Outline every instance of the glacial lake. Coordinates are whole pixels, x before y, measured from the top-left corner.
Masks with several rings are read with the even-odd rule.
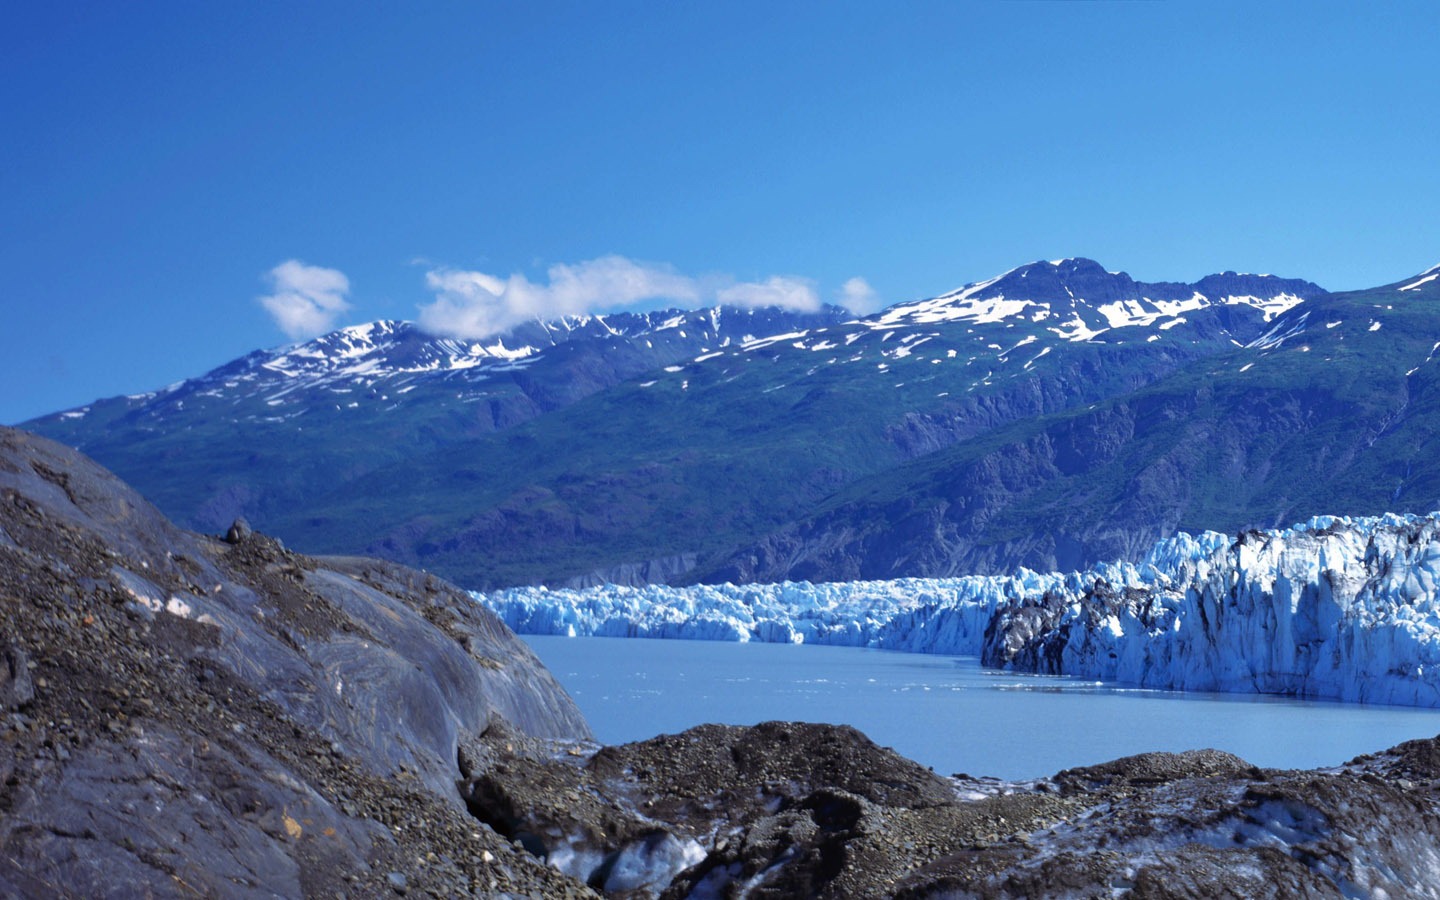
[[[1021,675],[984,669],[975,658],[824,646],[586,637],[523,636],[576,701],[602,743],[621,743],[676,732],[701,723],[751,724],[774,719],[850,724],[877,741],[944,774],[963,773],[1021,780],[1150,750],[1223,749],[1264,767],[1299,768],[1329,766],[1412,739],[1440,734],[1440,711],[1222,694],[1191,694],[1109,686],[1079,679]]]

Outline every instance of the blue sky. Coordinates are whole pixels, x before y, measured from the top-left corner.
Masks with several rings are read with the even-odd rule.
[[[514,275],[528,304],[594,307],[596,287],[653,279],[620,299],[655,306],[649,290],[674,285],[691,303],[802,286],[808,297],[833,301],[858,276],[882,303],[926,297],[1033,259],[1085,255],[1146,280],[1190,280],[1221,269],[1273,272],[1344,290],[1390,282],[1440,262],[1440,70],[1433,63],[1440,4],[1004,3],[527,3],[438,4],[269,3],[9,4],[0,33],[0,256],[5,314],[0,349],[0,421],[13,422],[104,396],[152,389],[288,339],[260,297],[290,297],[336,325],[406,317]],[[551,279],[584,280],[603,268],[605,277],[567,295]]]

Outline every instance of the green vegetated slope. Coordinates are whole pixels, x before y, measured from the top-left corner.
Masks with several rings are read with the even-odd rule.
[[[1103,558],[1134,557],[1155,539],[1175,531],[1273,526],[1319,514],[1371,514],[1387,511],[1428,511],[1440,506],[1440,393],[1439,389],[1440,294],[1434,281],[1408,291],[1387,288],[1315,299],[1280,318],[1263,344],[1199,360],[1137,391],[1080,410],[1015,422],[838,491],[808,519],[783,528],[697,574],[708,579],[847,578],[996,571],[1019,565],[1064,569]]]
[[[680,567],[715,561],[812,511],[846,485],[1002,424],[1126,393],[1215,346],[1180,338],[1064,344],[1037,358],[1038,350],[1013,349],[1032,329],[951,329],[904,356],[882,355],[890,341],[873,332],[833,353],[789,346],[738,352],[629,382],[507,431],[487,435],[378,471],[314,502],[310,511],[277,519],[273,527],[302,546],[355,547],[428,567],[475,586],[564,580],[628,563],[691,555]]]
[[[387,411],[380,395],[355,408],[338,408],[332,403],[310,405],[302,414],[269,416],[246,409],[220,408],[222,401],[210,400],[216,409],[200,409],[201,400],[186,401],[191,411],[177,424],[172,414],[153,421],[123,419],[106,408],[124,401],[94,403],[91,410],[112,421],[72,438],[59,429],[45,428],[43,434],[75,445],[138,483],[149,499],[190,526],[210,531],[221,530],[239,514],[263,524],[312,501],[316,487],[345,483],[451,443],[486,432],[489,410],[446,394],[419,396],[406,405],[403,417]],[[488,391],[498,400],[518,393],[513,386],[499,386]]]
[[[849,318],[841,309],[828,307],[814,313],[756,310],[664,312],[531,323],[490,341],[469,343],[434,338],[403,322],[379,322],[341,330],[293,348],[251,354],[203,376],[149,394],[109,399],[26,423],[33,430],[79,448],[130,478],[155,503],[189,527],[221,532],[241,514],[267,529],[281,517],[315,509],[316,499],[389,467],[407,464],[450,446],[470,444],[666,365],[691,358],[727,333],[818,326]],[[380,481],[382,492],[404,491],[404,485]],[[333,549],[358,549],[329,542]]]

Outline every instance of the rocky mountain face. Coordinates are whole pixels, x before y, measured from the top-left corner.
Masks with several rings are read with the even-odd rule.
[[[1414,742],[1323,772],[1264,771],[1216,751],[1143,755],[1019,784],[967,776],[941,777],[841,726],[785,723],[701,727],[620,747],[597,747],[572,704],[531,654],[494,617],[434,577],[376,560],[305,557],[237,522],[223,539],[181,531],[112,475],[57,444],[6,428],[0,437],[0,893],[7,896],[289,897],[482,896],[509,897],[1012,897],[1113,894],[1141,897],[1438,895],[1429,861],[1440,851],[1440,740]]]
[[[1098,410],[1213,358],[1235,359],[1285,317],[1329,297],[1313,283],[1225,272],[1192,284],[1142,283],[1087,259],[1033,263],[943,295],[856,319],[834,308],[811,314],[726,308],[536,323],[491,341],[465,344],[426,336],[402,322],[348,328],[296,348],[256,354],[157,394],[99,402],[29,423],[30,428],[83,449],[117,470],[183,524],[217,530],[241,513],[267,531],[327,552],[364,552],[443,573],[473,588],[532,583],[852,576],[855,571],[938,575],[961,566],[996,567],[1052,555],[1063,563],[1113,548],[1109,543],[1021,528],[995,548],[988,497],[969,519],[950,524],[930,503],[874,536],[862,499],[887,494],[886,509],[923,493],[930,463],[959,471],[993,434],[1027,434],[1048,418]],[[1016,458],[1007,450],[1000,492],[1044,476],[1047,448],[1039,445]],[[1116,525],[1116,540],[1138,528],[1137,547],[1175,525],[1169,519]],[[914,527],[927,534],[927,515],[944,545],[904,554]]]

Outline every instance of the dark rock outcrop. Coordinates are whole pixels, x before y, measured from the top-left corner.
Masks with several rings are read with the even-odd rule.
[[[707,897],[939,898],[1124,897],[1142,898],[1440,896],[1429,862],[1440,849],[1440,739],[1414,742],[1328,771],[1261,770],[1230,754],[1214,751],[1142,754],[1024,784],[935,775],[845,727],[773,722],[747,728],[708,725],[638,743],[567,757],[523,747],[512,734],[492,733],[467,750],[477,773],[462,786],[473,813],[551,864],[614,896]]]
[[[531,736],[575,742],[590,736],[575,706],[529,651],[500,622],[447,583],[392,564],[312,558],[292,553],[260,534],[239,535],[230,543],[181,531],[123,483],[73,451],[26,433],[0,429],[0,685],[0,896],[365,896],[393,890],[386,877],[399,872],[410,890],[584,893],[583,889],[473,822],[456,792],[458,747],[497,722]]]

